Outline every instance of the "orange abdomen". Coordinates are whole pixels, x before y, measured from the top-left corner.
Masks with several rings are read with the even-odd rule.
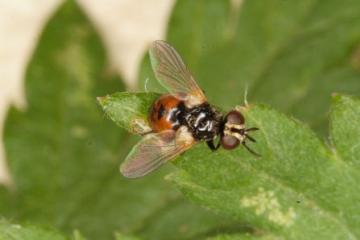
[[[163,95],[156,100],[152,106],[150,110],[149,117],[149,121],[154,132],[159,132],[171,129],[177,129],[180,123],[179,122],[177,116],[180,112],[178,107],[181,101],[171,95]]]

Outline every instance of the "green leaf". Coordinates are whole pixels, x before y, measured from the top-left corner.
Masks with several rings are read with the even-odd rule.
[[[114,230],[128,230],[139,222],[176,195],[163,182],[161,173],[144,180],[130,182],[122,178],[119,172],[119,166],[133,142],[125,132],[120,130],[110,122],[105,120],[101,111],[96,104],[95,97],[113,91],[124,89],[119,79],[108,73],[106,62],[106,57],[101,43],[93,28],[83,14],[74,3],[67,2],[52,19],[45,28],[28,69],[26,79],[26,91],[28,106],[25,113],[11,108],[6,122],[5,135],[5,144],[11,171],[16,187],[15,193],[4,194],[3,199],[8,198],[8,203],[1,204],[1,213],[9,218],[48,224],[64,230],[69,233],[75,228],[81,230],[85,235],[95,239],[112,239]]]
[[[240,234],[232,235],[227,234],[225,235],[219,235],[214,237],[206,238],[206,240],[281,240],[282,238],[277,237],[270,235],[263,235],[257,236],[253,234],[244,234],[238,235]]]
[[[86,240],[84,236],[77,230],[75,230],[73,234],[73,240]]]
[[[219,216],[215,217],[211,211],[207,210],[199,211],[199,206],[178,200],[179,201],[174,201],[172,205],[166,207],[159,211],[150,218],[147,219],[145,226],[137,235],[142,237],[144,239],[152,239],[156,240],[160,236],[164,239],[201,239],[206,236],[213,234],[214,232],[218,233],[237,232],[246,232],[250,231],[243,224],[226,217],[227,216]]]
[[[335,95],[333,99],[333,104],[331,112],[331,137],[337,156],[351,166],[356,169],[360,169],[360,100],[356,98],[348,96]]]
[[[116,231],[133,235],[146,232],[158,232],[156,236],[152,235],[152,239],[178,239],[185,235],[190,238],[195,234],[199,234],[214,227],[219,223],[226,225],[233,222],[186,203],[179,193],[163,180],[163,175],[169,171],[169,167],[143,179],[134,181],[124,179],[119,172],[119,166],[136,140],[106,119],[95,98],[111,92],[124,90],[121,80],[109,72],[106,55],[100,40],[91,24],[73,1],[66,1],[45,27],[27,70],[25,86],[28,106],[24,111],[13,108],[9,111],[4,134],[6,151],[15,187],[12,191],[0,187],[0,215],[17,221],[54,227],[69,235],[77,228],[88,239],[113,239]],[[164,225],[165,218],[172,228],[178,230],[183,225],[188,222],[187,228],[180,235],[168,234],[164,238],[157,224],[149,224],[149,221]],[[161,216],[172,212],[182,214],[171,219]],[[201,224],[187,221],[193,217],[198,220]]]
[[[131,236],[127,236],[120,233],[116,233],[115,236],[115,240],[140,240],[139,238]]]
[[[251,125],[258,126],[262,130],[257,138],[259,144],[255,146],[262,155],[259,160],[248,155],[241,150],[228,153],[222,151],[210,156],[200,148],[196,149],[179,162],[179,167],[185,170],[168,177],[178,185],[187,196],[200,204],[221,212],[231,215],[239,219],[244,219],[253,225],[269,231],[274,231],[288,239],[357,239],[360,235],[360,222],[357,218],[360,213],[359,199],[360,195],[357,190],[357,183],[360,179],[360,172],[346,161],[333,153],[331,148],[324,146],[309,129],[301,124],[286,117],[271,109],[261,106],[256,106],[247,110],[245,114]],[[347,149],[352,149],[357,143],[347,141]]]
[[[49,229],[45,229],[34,226],[29,225],[23,226],[16,224],[12,224],[4,220],[0,220],[0,239],[3,240],[65,240],[66,238],[60,234],[53,230]]]
[[[145,125],[149,127],[148,118],[148,110],[150,105],[155,101],[159,94],[153,93],[132,93],[122,92],[102,97],[98,97],[98,101],[101,106],[108,117],[112,120],[119,126],[127,130],[132,133],[137,133],[142,130],[137,127],[140,124]],[[129,112],[129,114],[124,114],[124,112]]]
[[[359,23],[360,0],[331,0],[326,2],[315,0],[293,1],[271,0],[266,1],[256,0],[234,1],[202,0],[197,1],[183,0],[177,2],[170,20],[167,38],[175,47],[183,57],[199,84],[205,91],[211,102],[223,107],[231,108],[242,103],[246,86],[249,87],[249,101],[265,102],[310,124],[318,131],[326,132],[326,113],[330,104],[328,96],[333,92],[344,92],[356,94],[360,91],[359,55],[360,33]],[[144,81],[148,79],[148,88],[156,92],[160,89],[150,67],[147,55],[140,76],[141,86],[145,86]],[[240,7],[233,7],[229,2],[241,2]]]
[[[258,143],[251,146],[262,154],[261,158],[255,157],[242,148],[231,151],[221,150],[213,153],[201,144],[186,152],[176,164],[181,170],[168,176],[168,180],[174,182],[188,198],[205,207],[247,223],[256,231],[272,232],[277,236],[287,239],[357,239],[360,235],[360,222],[357,217],[360,213],[360,195],[357,184],[360,180],[360,172],[349,160],[341,158],[343,150],[338,153],[336,148],[324,145],[308,127],[295,120],[289,118],[266,106],[259,105],[239,108],[247,118],[247,126],[255,126],[261,128],[258,134],[254,135]],[[350,142],[344,138],[340,142],[345,145],[344,149],[351,149],[351,159],[358,159],[358,141],[354,138],[359,137],[357,124],[359,116],[358,111],[360,107],[359,100],[353,100],[349,97],[338,95],[335,99],[335,106],[332,112],[333,126],[341,126],[340,134],[333,134],[334,141],[340,136],[350,136]],[[143,97],[135,96],[140,102]]]
[[[216,230],[218,232],[226,232],[229,228],[234,229],[236,224],[236,231],[240,232],[245,231],[235,222],[223,217],[219,218],[215,217],[208,211],[200,211],[194,206],[175,198],[174,200],[156,211],[154,214],[145,219],[142,228],[135,231],[145,239],[158,239],[160,235],[163,239],[191,239],[195,236],[200,237]],[[147,118],[149,108],[159,95],[156,93],[139,93],[119,92],[98,98],[100,104],[107,116],[121,127],[125,128],[128,132],[134,132],[134,119],[148,125]]]

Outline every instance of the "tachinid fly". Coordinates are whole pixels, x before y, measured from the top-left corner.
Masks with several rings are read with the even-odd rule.
[[[243,115],[237,110],[233,110],[226,114],[225,116],[214,107],[207,102],[207,98],[197,84],[179,55],[173,47],[166,42],[158,40],[152,43],[149,53],[153,70],[157,79],[170,93],[162,96],[161,96],[154,102],[149,111],[148,120],[152,130],[144,134],[143,138],[133,148],[120,168],[121,172],[125,177],[134,178],[141,177],[153,171],[166,162],[174,158],[200,141],[205,141],[211,150],[215,151],[221,146],[225,149],[233,149],[241,144],[253,154],[258,155],[246,145],[246,139],[255,142],[255,139],[248,135],[248,132],[258,130],[258,128],[245,128],[245,120]],[[214,140],[218,135],[220,138],[219,142],[214,145]]]

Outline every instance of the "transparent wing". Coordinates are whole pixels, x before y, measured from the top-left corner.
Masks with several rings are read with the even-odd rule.
[[[163,164],[168,161],[172,159],[192,146],[195,142],[192,137],[190,138],[185,138],[178,133],[172,130],[168,130],[162,132],[156,133],[152,133],[145,135],[139,143],[135,145],[123,163],[120,168],[121,173],[126,177],[130,178],[134,178],[141,177],[147,174],[156,169]]]
[[[182,60],[180,56],[176,51],[171,45],[164,41],[158,40],[159,41],[154,41],[149,51],[152,67],[156,77],[163,86],[172,94],[183,100],[188,101],[192,105],[200,104],[207,101],[206,97],[195,81],[193,77]]]

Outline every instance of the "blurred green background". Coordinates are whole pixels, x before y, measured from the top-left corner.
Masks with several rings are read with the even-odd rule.
[[[126,180],[118,172],[119,165],[138,138],[127,133],[106,118],[96,102],[96,97],[127,89],[120,76],[110,70],[109,55],[92,23],[75,1],[68,1],[61,4],[42,31],[27,69],[24,83],[27,107],[24,111],[13,107],[8,112],[3,134],[6,156],[14,185],[0,188],[0,215],[7,221],[53,228],[71,238],[82,239],[77,230],[88,239],[113,239],[118,232],[117,239],[131,239],[125,236],[135,236],[141,239],[202,239],[224,233],[240,233],[249,231],[247,224],[211,212],[189,202],[169,183],[163,180],[164,176],[174,168],[169,164],[156,173],[139,180]],[[215,0],[180,0],[175,3],[168,23],[166,39],[177,49],[212,103],[227,109],[243,103],[245,89],[249,88],[247,99],[250,103],[265,103],[305,123],[315,130],[321,138],[326,138],[328,126],[327,114],[332,93],[337,92],[357,95],[360,91],[360,2],[356,0],[313,0],[295,1],[273,0],[266,1],[254,0],[235,1]],[[162,92],[151,71],[147,55],[144,51],[144,59],[139,69],[137,89],[142,92],[146,78],[149,90]],[[120,23],[113,28],[122,28]]]

